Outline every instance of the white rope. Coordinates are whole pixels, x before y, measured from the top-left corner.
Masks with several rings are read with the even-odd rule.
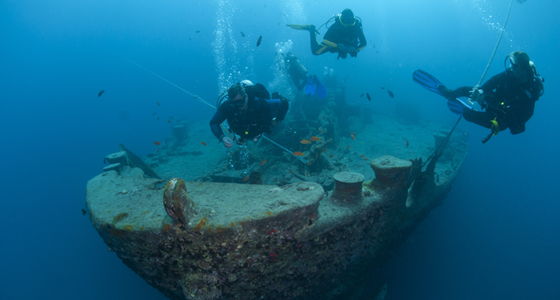
[[[190,96],[199,102],[208,106],[215,110],[217,109],[216,107],[201,97],[187,90],[175,83],[166,78],[147,68],[133,61],[129,60],[129,62],[133,64],[139,68],[149,73],[155,77],[163,81],[173,87],[177,89],[187,95]],[[269,142],[274,145],[288,153],[299,161],[305,164],[306,162],[301,158],[294,155],[294,152],[276,142],[263,134],[262,137]]]
[[[501,28],[500,33],[496,42],[495,46],[486,66],[477,84],[476,83],[476,87],[479,87],[482,83],[485,78],[494,59],[507,27],[511,14],[513,4],[515,0],[511,0],[509,6],[508,11],[503,27]]]
[[[216,106],[215,106],[211,104],[200,96],[191,92],[187,90],[175,83],[162,76],[151,70],[135,62],[130,60],[129,62],[133,64],[143,70],[149,73],[155,77],[163,81],[187,95],[190,96],[199,102],[208,106],[215,110],[216,110]]]

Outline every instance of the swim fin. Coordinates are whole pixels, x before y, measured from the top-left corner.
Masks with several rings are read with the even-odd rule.
[[[327,98],[328,92],[327,93],[327,88],[321,83],[317,80],[317,86],[316,93],[318,98],[322,100]]]
[[[312,25],[308,25],[292,24],[287,24],[287,26],[293,29],[300,30],[312,31],[316,31],[316,30],[315,26],[311,24]]]
[[[439,80],[432,75],[422,70],[418,69],[413,72],[413,80],[425,88],[439,95],[444,96],[439,88],[443,86],[443,85]]]
[[[327,96],[327,90],[325,86],[321,83],[315,75],[314,75],[306,77],[306,82],[303,89],[304,90],[304,94],[310,96],[314,96],[322,100],[326,98]]]
[[[315,96],[317,92],[317,86],[316,82],[312,77],[308,77],[305,84],[303,89],[304,93],[304,95]]]

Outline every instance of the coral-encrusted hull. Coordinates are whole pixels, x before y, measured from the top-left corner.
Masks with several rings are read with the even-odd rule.
[[[375,268],[395,243],[438,202],[451,182],[451,177],[437,185],[433,181],[433,176],[419,172],[410,163],[386,156],[381,162],[394,165],[391,183],[386,176],[381,182],[365,185],[360,198],[350,194],[352,201],[342,201],[340,194],[333,199],[317,183],[299,183],[281,187],[258,185],[207,183],[188,183],[189,197],[196,205],[196,217],[185,227],[172,225],[172,221],[162,207],[152,220],[142,219],[145,227],[134,226],[135,230],[124,230],[121,223],[114,225],[97,218],[93,222],[105,241],[127,265],[170,298],[177,299],[274,299],[351,297],[359,281],[355,277],[347,281],[351,274],[367,267],[369,273],[375,275]],[[96,202],[91,192],[99,185],[109,186],[129,180],[128,184],[138,187],[152,186],[152,179],[129,179],[125,175],[110,174],[90,181],[88,188],[88,203]],[[144,197],[135,202],[135,206],[141,206],[155,200]],[[369,284],[373,291],[381,287],[381,281]],[[409,194],[409,190],[425,191],[415,195]],[[126,220],[132,221],[135,216],[132,212]],[[168,185],[168,192],[179,185]],[[360,189],[350,189],[352,193],[360,193]],[[96,208],[92,206],[92,215],[96,215]],[[430,187],[422,189],[419,184]],[[123,199],[112,199],[117,203]]]

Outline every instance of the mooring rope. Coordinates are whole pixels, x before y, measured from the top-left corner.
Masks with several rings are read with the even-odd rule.
[[[505,32],[510,19],[511,14],[512,10],[513,4],[515,0],[511,0],[509,5],[507,14],[503,27],[502,27],[494,48],[486,66],[485,67],[483,72],[476,86],[477,87],[481,85],[483,80],[484,80],[495,57],[500,44],[501,44],[502,39]]]
[[[513,4],[515,0],[511,0],[509,4],[507,13],[505,21],[503,26],[500,31],[500,33],[494,47],[490,57],[480,77],[480,78],[475,86],[476,89],[481,85],[487,75],[488,71],[494,60],[502,40],[511,16]],[[456,121],[453,127],[450,131],[449,138],[451,133],[453,132],[462,119],[463,119],[461,114]],[[483,138],[483,143],[485,143],[494,135],[494,131],[484,139]],[[434,158],[433,154],[430,158]]]

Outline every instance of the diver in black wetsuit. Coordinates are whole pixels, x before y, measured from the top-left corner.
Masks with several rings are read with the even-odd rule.
[[[452,111],[462,115],[466,120],[491,129],[494,135],[503,130],[509,128],[512,134],[518,134],[525,131],[525,123],[532,117],[536,101],[543,95],[544,89],[543,84],[544,80],[538,73],[534,64],[525,52],[518,51],[512,53],[506,57],[506,71],[495,75],[479,88],[463,87],[451,91],[442,85],[438,88],[440,93],[449,100],[449,105]],[[483,110],[476,110],[456,98],[469,97],[472,103],[477,102]]]
[[[327,52],[338,53],[338,58],[346,58],[349,53],[351,57],[356,57],[358,52],[364,48],[367,44],[363,31],[361,21],[354,16],[353,12],[349,9],[344,9],[341,13],[327,21],[327,23],[334,18],[334,23],[330,26],[324,36],[323,41],[319,44],[316,39],[317,32],[314,25],[303,25],[289,24],[288,26],[294,29],[303,30],[308,30],[310,34],[311,50],[314,55],[321,55]]]
[[[277,93],[273,93],[272,98],[266,88],[261,84],[253,84],[250,80],[245,80],[230,87],[219,99],[217,110],[210,122],[210,126],[214,135],[228,148],[233,146],[233,140],[225,134],[220,126],[226,119],[232,132],[240,137],[237,142],[242,143],[246,140],[251,139],[255,140],[264,133],[270,132],[275,124],[283,120],[288,110],[289,105],[288,100]]]

